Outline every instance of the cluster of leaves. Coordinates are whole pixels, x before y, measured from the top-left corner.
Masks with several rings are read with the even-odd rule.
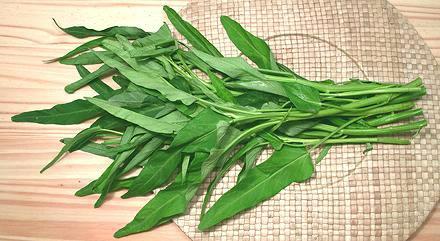
[[[12,117],[12,121],[68,125],[96,118],[92,125],[71,138],[63,139],[64,146],[59,153],[42,171],[59,161],[64,154],[78,150],[109,158],[113,160],[99,177],[77,192],[77,196],[100,194],[95,207],[101,206],[109,193],[119,190],[127,190],[122,199],[147,195],[157,188],[166,186],[144,206],[130,223],[114,234],[118,237],[149,230],[183,213],[201,185],[209,175],[215,174],[205,196],[199,229],[205,230],[273,196],[293,182],[302,182],[312,177],[315,165],[323,159],[333,145],[357,143],[371,145],[371,143],[410,144],[409,140],[397,134],[417,132],[428,123],[422,118],[404,123],[389,124],[423,115],[422,110],[415,108],[414,101],[426,93],[420,78],[403,85],[371,82],[354,79],[337,84],[332,81],[310,81],[300,76],[276,60],[267,43],[244,29],[240,24],[226,16],[221,17],[221,23],[235,46],[257,66],[252,66],[240,57],[225,57],[195,28],[183,19],[171,8],[165,6],[164,11],[178,32],[187,40],[191,47],[178,41],[165,23],[157,32],[150,33],[134,27],[113,27],[99,31],[81,27],[60,28],[65,32],[79,38],[99,36],[53,61],[75,66],[82,78],[66,86],[66,92],[72,93],[85,86],[89,86],[97,92],[96,96],[54,106],[50,109],[25,112]],[[234,187],[226,193],[206,212],[207,204],[217,183],[237,163],[242,163],[242,170]],[[260,164],[256,164],[259,154],[268,146],[274,149],[273,155]],[[100,79],[110,75],[119,86],[116,90]],[[311,157],[310,151],[321,146],[323,151],[314,162]],[[100,64],[96,71],[90,72],[83,66]]]

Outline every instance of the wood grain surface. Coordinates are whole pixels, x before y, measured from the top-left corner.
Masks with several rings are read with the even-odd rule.
[[[85,25],[95,28],[103,28],[113,25],[134,25],[152,31],[158,28],[163,20],[162,5],[167,4],[178,9],[185,5],[187,1],[155,1],[147,0],[111,1],[96,1],[2,0],[0,6],[0,241],[65,241],[69,240],[84,241],[99,241],[110,240],[114,231],[129,221],[149,197],[135,199],[121,200],[117,194],[98,209],[93,209],[93,203],[97,197],[78,198],[73,196],[75,191],[97,177],[106,166],[107,160],[79,152],[71,154],[43,175],[39,174],[39,169],[54,156],[62,145],[57,140],[71,135],[88,124],[74,126],[41,125],[24,123],[11,123],[10,117],[15,114],[24,111],[50,107],[54,104],[68,101],[84,95],[93,95],[90,90],[84,89],[73,95],[66,94],[62,89],[66,84],[78,78],[74,68],[57,64],[44,65],[41,61],[59,56],[83,41],[67,36],[57,29],[50,18],[55,18],[62,26]],[[431,48],[438,61],[440,61],[440,0],[390,0],[403,13],[416,28]],[[122,240],[188,240],[175,224],[167,224],[147,233],[131,236]],[[438,205],[427,221],[412,238],[413,241],[436,240],[440,237],[440,208]]]

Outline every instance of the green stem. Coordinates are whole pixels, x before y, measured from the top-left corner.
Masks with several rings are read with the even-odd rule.
[[[349,121],[332,131],[329,135],[324,138],[323,138],[318,142],[314,145],[313,145],[312,149],[314,149],[329,139],[334,135],[338,133],[338,132],[342,132],[343,129],[353,123],[365,117],[362,116],[361,117],[355,118]]]
[[[313,127],[313,129],[329,131],[337,131],[342,134],[346,135],[355,136],[366,136],[387,135],[396,134],[420,129],[427,125],[427,120],[422,120],[396,126],[392,126],[383,128],[376,128],[354,129],[347,129],[337,130],[340,128],[329,125],[323,124],[318,124]]]
[[[377,118],[366,121],[367,124],[371,126],[379,126],[399,121],[400,120],[407,119],[415,116],[422,115],[423,115],[423,110],[419,108],[419,109],[410,110],[392,114]]]
[[[359,100],[356,99],[340,98],[338,98],[327,96],[323,96],[322,95],[321,100],[329,101],[342,102],[354,102]]]
[[[329,139],[322,143],[320,144],[352,144],[373,143],[393,144],[402,145],[406,145],[410,144],[410,141],[405,139],[394,138],[388,137],[364,137],[360,138],[355,138],[333,139]],[[302,143],[306,145],[313,145],[318,142],[322,139],[303,139],[299,138],[281,137],[282,140],[287,143]]]
[[[109,129],[101,129],[101,131],[102,131],[115,134],[118,135],[123,135],[123,133],[118,131],[116,131]]]
[[[395,88],[385,88],[366,90],[356,91],[337,93],[322,93],[321,95],[325,96],[338,97],[356,96],[373,94],[394,93],[410,93],[423,91],[423,88],[419,87],[409,88],[400,87],[402,88],[397,87]]]
[[[202,99],[198,97],[196,97],[197,100],[202,103],[206,105],[216,107],[216,108],[232,112],[236,113],[240,113],[250,115],[260,114],[259,113],[251,112],[243,110],[237,109],[212,102],[205,100]]]
[[[422,96],[426,95],[426,93],[427,93],[425,88],[421,88],[423,89],[419,92],[410,93],[399,96],[390,101],[390,104],[402,103],[403,102],[412,101],[421,97]]]
[[[321,92],[326,93],[337,92],[360,91],[376,89],[379,88],[377,84],[372,85],[364,83],[363,84],[337,85],[330,85],[306,80],[292,77],[277,76],[269,75],[264,75],[267,80],[282,82],[295,83],[304,85],[309,86],[315,88]],[[411,82],[412,84],[419,83],[415,87],[421,86],[421,79],[417,79]]]
[[[356,113],[342,113],[341,116],[351,116],[356,115],[354,116],[362,115],[366,115],[370,116],[375,115],[387,113],[401,111],[410,109],[414,107],[416,105],[412,102],[405,102],[407,103],[403,103],[397,104],[384,106],[382,107],[364,111]]]
[[[120,144],[121,138],[113,138],[115,139],[111,139],[103,141],[101,144],[106,145],[113,145]]]
[[[240,143],[241,141],[249,136],[254,134],[269,127],[277,125],[279,122],[279,120],[275,120],[277,121],[266,122],[248,129],[243,132],[238,136],[230,143],[225,148],[226,151],[230,149]]]

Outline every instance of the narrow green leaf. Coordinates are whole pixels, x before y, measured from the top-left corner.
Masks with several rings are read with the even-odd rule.
[[[52,166],[61,159],[62,156],[72,150],[79,149],[79,146],[86,144],[89,140],[91,138],[102,130],[101,128],[97,127],[92,127],[84,130],[80,132],[73,138],[67,143],[66,143],[56,156],[44,167],[41,169],[40,174]]]
[[[143,168],[141,172],[130,187],[127,193],[122,196],[122,198],[128,198],[138,196],[143,196],[147,194],[167,181],[178,166],[182,162],[182,158],[181,149],[169,149],[155,152]]]
[[[98,189],[102,190],[99,199],[95,202],[95,208],[100,207],[104,202],[107,195],[110,191],[113,185],[113,182],[122,174],[123,166],[129,159],[130,155],[136,150],[132,149],[123,152],[118,155],[115,160],[114,164],[106,174],[97,179],[96,184],[95,182],[95,187],[99,187]],[[152,135],[148,133],[143,135],[136,136],[136,133],[139,127],[128,127],[124,133],[121,140],[121,145],[131,143],[138,142],[141,140],[139,144],[143,143],[150,139],[151,139]]]
[[[206,109],[201,112],[194,118],[184,127],[178,132],[174,138],[172,144],[171,142],[171,147],[177,147],[192,141],[201,136],[217,128],[217,124],[221,121],[229,121],[228,117],[221,115],[215,112],[210,109]]]
[[[292,137],[294,137],[299,134],[308,129],[309,129],[317,124],[318,124],[319,121],[315,120],[300,120],[298,121],[289,121],[282,124],[277,130],[279,132],[285,135]]]
[[[254,107],[255,108],[260,109],[264,106],[266,106],[266,103],[270,102],[277,103],[283,102],[284,104],[287,100],[287,98],[286,98],[269,93],[251,90],[246,90],[245,92],[237,97],[235,97],[236,101],[239,105],[246,106]]]
[[[113,53],[120,58],[125,62],[132,68],[139,71],[141,68],[136,60],[130,56],[129,52],[125,50],[123,46],[120,42],[113,39],[107,39],[103,41],[103,47]],[[96,55],[99,59],[99,56],[105,56],[101,53],[95,52]]]
[[[217,129],[213,129],[192,141],[186,144],[183,150],[182,151],[186,153],[192,153],[201,152],[210,153],[212,149],[216,144],[218,140],[217,135]]]
[[[191,157],[189,155],[185,155],[182,162],[181,174],[182,178],[181,183],[182,181],[182,183],[186,181],[186,176],[188,171],[188,167],[190,162]]]
[[[93,193],[102,193],[103,189],[103,185],[98,186],[97,183],[98,180],[95,180],[90,183],[75,193],[76,196],[81,196],[90,195],[91,191]],[[101,178],[104,176],[108,176],[109,173],[116,163],[114,160],[105,170],[101,175],[100,178]]]
[[[92,142],[88,142],[88,143],[82,146],[79,150],[90,153],[96,155],[111,158],[113,159],[117,153],[111,150],[113,148],[103,144]],[[73,139],[71,138],[65,138],[61,140],[60,141],[65,144],[70,142]]]
[[[115,36],[116,34],[120,34],[132,38],[139,38],[148,35],[148,33],[139,28],[135,27],[119,26],[115,26],[107,28],[103,30],[96,30],[87,28],[83,26],[74,26],[66,28],[62,28],[53,18],[54,23],[64,32],[68,34],[77,38],[83,38],[97,36]]]
[[[215,88],[216,92],[216,93],[220,98],[226,102],[229,102],[234,103],[235,101],[235,99],[233,95],[224,85],[223,80],[222,80],[213,73],[210,71],[208,71],[208,76],[210,79],[214,88]]]
[[[168,123],[154,118],[149,117],[127,109],[122,108],[111,103],[111,102],[94,98],[86,98],[88,101],[104,110],[109,113],[117,117],[140,126],[144,128],[153,132],[160,133],[172,133],[178,130],[178,126],[173,124]]]
[[[155,97],[147,94],[147,93],[139,91],[126,91],[119,94],[117,94],[108,99],[111,102],[119,106],[123,107],[136,108],[140,108],[144,106],[149,106],[153,105],[162,104],[163,106],[164,103]]]
[[[30,122],[42,124],[52,124],[65,125],[78,124],[90,119],[94,118],[103,113],[101,110],[87,101],[85,100],[76,100],[68,103],[56,105],[50,109],[37,110],[33,111],[24,112],[11,117],[11,120],[15,122]]]
[[[149,68],[154,69],[156,69],[156,72],[160,72],[162,73],[161,75],[162,77],[166,77],[171,80],[172,78],[173,80],[176,76],[176,74],[173,68],[165,56],[158,56],[155,58],[161,62],[161,65],[157,63],[155,62],[157,61],[148,61],[151,63],[156,63],[156,66],[149,66]]]
[[[119,85],[122,89],[126,89],[129,86],[130,82],[126,77],[120,75],[116,75],[112,77],[112,80]]]
[[[201,59],[213,68],[229,76],[229,77],[244,80],[259,80],[264,79],[264,75],[263,75],[257,70],[248,64],[243,58],[239,57],[216,57],[194,49],[193,51],[195,55]]]
[[[223,166],[226,160],[224,157],[228,156],[233,150],[234,146],[230,146],[236,143],[236,141],[242,133],[242,132],[235,128],[230,126],[228,122],[220,121],[217,125],[217,141],[215,145],[210,152],[210,155],[206,161],[202,165],[201,175],[204,177],[208,176],[215,167],[219,167]]]
[[[181,130],[190,120],[188,117],[179,111],[174,109],[176,108],[175,107],[171,105],[170,108],[172,110],[171,112],[167,112],[163,117],[159,118],[160,120],[174,125],[177,126],[177,131]],[[166,108],[163,108],[167,111],[169,111],[165,109]],[[160,113],[158,114],[163,114],[161,113]]]
[[[118,41],[111,39],[107,39],[103,41],[103,47],[109,50],[120,58],[132,68],[137,71],[149,73],[155,75],[160,74],[158,75],[163,76],[167,74],[165,70],[162,66],[154,61],[149,61],[145,59],[139,61],[134,58],[130,53],[132,51],[137,50],[137,48],[134,48],[128,40],[122,36],[116,35]],[[98,55],[95,57],[99,58]]]
[[[111,87],[104,83],[101,79],[97,78],[90,82],[90,87],[102,97],[105,99],[107,99],[111,97],[111,96],[115,94],[115,92]],[[76,65],[76,68],[81,77],[83,77],[83,78],[90,74],[90,72],[84,67],[80,65]]]
[[[187,207],[199,188],[204,179],[200,174],[201,163],[206,159],[207,154],[201,153],[197,153],[194,159],[189,166],[186,181],[182,183],[181,180],[181,175],[179,175],[173,183],[160,192],[142,208],[131,222],[124,227],[117,231],[114,235],[117,238],[149,230],[162,223],[169,221],[174,217],[183,214],[187,208]]]
[[[245,154],[244,163],[244,165],[237,178],[237,183],[244,179],[248,174],[251,169],[255,167],[256,163],[262,152],[264,148],[263,146],[259,146],[249,151]]]
[[[320,95],[318,90],[312,87],[299,84],[291,83],[283,83],[282,85],[284,89],[287,96],[295,106],[299,110],[307,112],[317,113],[321,107]]]
[[[172,45],[174,46],[171,46],[163,48],[159,48],[143,47],[134,49],[130,51],[129,52],[130,56],[138,58],[141,57],[145,58],[146,57],[152,57],[162,55],[168,55],[173,53],[178,49],[176,45]]]
[[[128,51],[132,49],[134,49],[134,47],[130,41],[129,40],[129,39],[122,35],[118,34],[115,35],[116,38],[123,47],[124,50]]]
[[[324,146],[315,161],[315,164],[318,164],[326,157],[330,150],[332,146],[333,145],[328,144]]]
[[[191,51],[184,51],[180,49],[178,51],[177,49],[177,53],[182,56],[183,59],[195,67],[206,73],[210,70],[210,66],[204,62]]]
[[[97,57],[95,53],[91,52],[87,52],[85,53],[80,54],[77,56],[72,58],[62,59],[59,61],[61,64],[70,65],[86,65],[101,64],[102,62],[102,60]],[[115,56],[111,53],[107,51],[100,51],[101,53],[106,55],[110,57],[114,57]]]
[[[294,77],[298,79],[306,80],[307,79],[303,77],[298,74],[288,67],[280,63],[277,63],[277,65],[280,71],[286,72],[292,74],[293,76]]]
[[[96,127],[98,126],[104,129],[121,130],[122,130],[132,123],[116,117],[108,113],[106,113],[104,114],[94,122],[92,123],[91,127]]]
[[[224,163],[221,167],[219,172],[216,175],[215,179],[209,185],[203,201],[200,218],[201,217],[205,214],[205,212],[206,208],[210,200],[210,198],[214,189],[223,176],[231,169],[242,156],[246,154],[250,151],[257,147],[259,145],[264,141],[262,138],[256,138],[252,139],[248,142],[229,158],[229,156],[223,156],[223,159],[227,160],[225,161],[221,161]]]
[[[99,68],[95,71],[76,81],[70,84],[65,87],[65,91],[70,94],[90,83],[92,81],[96,79],[107,75],[113,72],[114,70],[108,66],[104,64]]]
[[[261,164],[250,170],[247,176],[221,197],[208,211],[202,218],[198,229],[205,230],[228,218],[242,211],[252,207],[276,194],[284,188],[294,182],[301,182],[307,180],[312,176],[314,168],[309,153],[303,148],[296,148],[288,146],[284,146],[281,150],[274,152],[271,157]]]
[[[113,185],[110,191],[110,192],[114,192],[125,189],[128,189],[132,182],[135,177],[130,177],[132,178],[128,178],[114,181]],[[75,193],[75,196],[82,197],[94,194],[100,194],[99,190],[97,190],[93,188],[96,182],[96,180],[91,182],[90,183],[79,190]]]
[[[111,148],[113,152],[119,153],[134,149],[143,144],[147,141],[152,138],[154,134],[142,128],[139,127],[135,130],[137,130],[137,132],[133,134],[133,139],[129,141],[130,142],[124,144],[118,143],[119,145],[115,147]],[[141,131],[138,130],[141,129]]]
[[[100,57],[103,61],[105,63],[111,67],[118,69],[120,73],[130,80],[132,82],[137,85],[148,89],[155,90],[159,91],[163,96],[172,101],[176,101],[179,100],[186,105],[193,103],[196,99],[191,95],[174,87],[163,78],[158,75],[154,75],[151,73],[138,72],[126,66],[118,61],[99,54],[97,53],[98,57]]]
[[[98,118],[92,125],[92,127],[96,126],[100,126],[101,128],[106,129],[118,130],[123,129],[131,123],[127,121],[114,116],[108,113],[105,113],[102,117]],[[159,104],[157,105],[152,105],[141,108],[136,110],[137,113],[144,115],[155,118],[160,118],[174,110],[174,109],[170,108],[170,105],[164,104]]]
[[[163,24],[156,32],[152,33],[148,36],[142,37],[144,38],[139,38],[133,41],[133,46],[138,47],[146,47],[150,46],[152,47],[163,46],[161,47],[166,46],[175,42],[175,40],[172,35],[171,31],[168,26],[167,24]]]
[[[319,91],[312,87],[307,86],[295,83],[278,82],[261,80],[254,80],[252,81],[235,81],[227,84],[227,86],[232,88],[254,90],[278,95],[286,97],[290,99],[290,100],[298,110],[315,113],[320,110],[321,104],[319,93]]]
[[[122,172],[124,174],[130,171],[134,168],[139,165],[146,165],[146,163],[150,160],[148,159],[156,150],[160,150],[160,148],[164,145],[165,139],[166,138],[159,136],[155,136],[157,137],[154,137],[139,150],[139,151],[130,161],[124,168]]]
[[[46,61],[44,62],[49,63],[50,63],[63,60],[74,56],[83,52],[100,46],[101,45],[103,40],[107,38],[108,37],[99,37],[101,38],[94,39],[85,43],[84,43],[60,57]]]
[[[240,24],[229,17],[225,16],[221,16],[220,20],[223,26],[226,31],[229,38],[240,51],[252,61],[257,64],[258,67],[266,69],[279,70],[279,69],[272,53],[269,47],[265,41],[255,36],[249,32],[244,29]]]
[[[174,78],[169,80],[169,83],[173,85],[174,87],[178,89],[186,92],[190,92],[191,91],[191,87],[187,80],[183,77],[181,76],[177,76]]]
[[[268,131],[264,131],[258,135],[263,138],[270,143],[270,144],[275,150],[279,150],[283,147],[284,143],[284,142],[275,135],[272,133]]]
[[[165,5],[163,9],[167,15],[167,16],[170,21],[180,34],[182,34],[194,48],[214,56],[222,57],[222,54],[195,28],[188,22],[182,19],[175,10]]]

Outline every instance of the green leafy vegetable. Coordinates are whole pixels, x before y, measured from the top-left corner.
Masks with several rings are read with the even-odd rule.
[[[93,97],[56,105],[50,109],[29,111],[13,116],[12,121],[62,125],[77,124],[96,118],[90,126],[71,138],[62,139],[64,145],[58,154],[43,168],[42,172],[57,163],[67,153],[79,150],[111,159],[108,166],[97,179],[80,189],[75,195],[80,196],[99,194],[95,207],[101,206],[111,193],[120,190],[127,190],[123,198],[148,195],[156,189],[161,189],[139,212],[132,221],[115,233],[115,238],[149,230],[185,213],[196,192],[210,181],[202,206],[199,229],[204,231],[223,221],[272,197],[293,182],[302,182],[312,178],[315,167],[324,159],[334,145],[359,144],[366,145],[365,153],[373,148],[372,143],[407,145],[411,143],[408,134],[418,134],[428,123],[423,117],[423,110],[415,107],[415,102],[427,93],[420,77],[405,84],[384,83],[353,79],[340,83],[329,80],[308,80],[277,61],[268,44],[242,27],[239,23],[226,16],[219,18],[228,36],[237,48],[259,68],[254,67],[241,57],[226,57],[195,28],[166,5],[164,11],[175,28],[186,40],[181,41],[174,36],[168,25],[164,23],[155,33],[148,33],[136,27],[113,26],[99,31],[80,26],[60,28],[67,33],[79,38],[100,36],[82,44],[61,57],[48,61],[75,66],[81,79],[66,85],[65,92],[72,93],[88,85],[99,95]],[[236,165],[242,166],[235,185],[212,205],[210,198],[220,180]],[[256,165],[261,153],[267,147],[274,149],[272,156]],[[100,64],[99,68],[91,73],[84,65]],[[113,84],[101,79],[110,76],[118,87],[112,88]],[[319,154],[313,164],[310,154],[318,150]]]

